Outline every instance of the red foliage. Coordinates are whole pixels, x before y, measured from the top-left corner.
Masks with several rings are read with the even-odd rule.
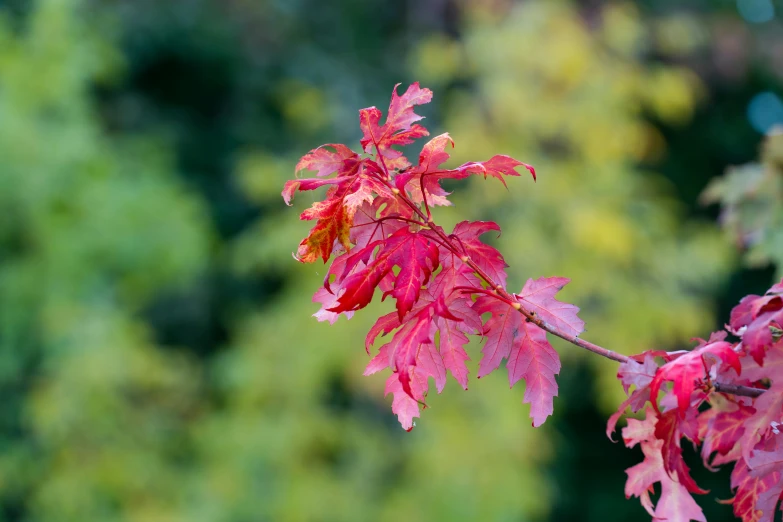
[[[782,283],[774,286],[763,296],[747,296],[733,309],[728,331],[714,333],[709,341],[699,340],[699,345],[690,352],[667,353],[651,352],[634,357],[645,360],[645,367],[633,360],[625,365],[619,376],[627,388],[635,384],[636,388],[608,425],[610,435],[618,418],[635,397],[650,401],[654,408],[647,411],[647,419],[655,427],[647,434],[648,448],[643,447],[647,461],[652,453],[666,473],[655,475],[655,480],[647,484],[650,492],[654,482],[661,482],[661,495],[655,508],[647,495],[641,500],[656,520],[666,517],[670,494],[683,495],[667,487],[666,482],[672,480],[683,486],[687,493],[706,493],[695,484],[681,456],[680,442],[683,437],[700,447],[704,465],[709,468],[727,464],[734,464],[731,482],[736,496],[727,502],[732,504],[736,515],[746,522],[772,521],[783,490],[783,445],[778,427],[783,420],[783,345],[780,334]],[[722,389],[733,390],[733,386],[764,391],[755,397],[717,392]],[[701,511],[689,510],[676,515],[673,520],[704,520]],[[628,470],[630,484],[636,484],[644,468],[637,466]],[[649,380],[650,366],[656,356],[661,356],[663,363]],[[623,431],[626,444],[630,448],[636,441],[625,438],[625,431],[639,421],[628,419],[629,427]],[[729,332],[738,338],[737,342],[726,341]],[[637,399],[634,412],[641,407]]]
[[[426,399],[431,377],[440,392],[445,384],[447,370],[465,390],[468,384],[467,355],[464,348],[471,334],[486,338],[479,376],[486,375],[507,359],[510,384],[526,380],[524,402],[531,404],[532,423],[538,427],[552,412],[552,401],[557,392],[555,377],[560,368],[559,358],[545,337],[547,333],[520,313],[520,309],[574,335],[581,333],[584,323],[576,317],[577,307],[557,301],[554,296],[569,280],[564,278],[529,280],[518,296],[505,291],[507,265],[499,252],[479,239],[482,234],[501,231],[493,222],[461,222],[448,234],[431,220],[430,206],[449,204],[447,194],[439,184],[442,179],[461,179],[475,174],[497,178],[505,184],[504,176],[519,176],[518,166],[528,170],[535,180],[534,168],[507,156],[495,155],[487,161],[466,163],[452,170],[441,167],[450,158],[445,149],[454,145],[447,133],[436,137],[424,145],[415,166],[394,146],[407,145],[428,133],[413,108],[430,101],[433,93],[413,83],[401,96],[394,90],[385,123],[381,126],[382,112],[374,107],[360,110],[361,146],[368,155],[362,156],[339,144],[324,145],[303,156],[296,168],[315,170],[318,178],[289,180],[282,195],[289,205],[295,192],[329,186],[326,197],[301,214],[303,220],[316,220],[316,224],[300,245],[297,256],[300,261],[328,260],[336,252],[323,286],[313,298],[323,305],[316,318],[334,322],[340,314],[349,315],[369,304],[379,289],[383,299],[390,296],[395,300],[397,312],[380,318],[367,336],[367,351],[379,335],[393,334],[391,340],[382,346],[365,371],[368,375],[391,367],[385,391],[394,395],[392,407],[404,428],[410,430]],[[480,315],[486,312],[492,314],[483,324]]]
[[[763,296],[747,295],[733,311],[728,326],[688,352],[649,351],[629,358],[579,339],[584,327],[576,306],[555,300],[555,296],[570,280],[560,277],[529,279],[517,295],[506,290],[506,263],[499,251],[479,239],[484,233],[501,231],[494,222],[461,222],[449,234],[432,220],[431,206],[451,204],[439,181],[479,174],[505,182],[505,176],[519,176],[519,166],[536,176],[533,167],[499,154],[483,162],[469,162],[453,169],[443,168],[454,145],[448,133],[437,136],[424,145],[415,166],[394,146],[407,145],[428,134],[414,108],[430,101],[433,93],[414,82],[401,97],[394,89],[385,123],[381,126],[382,112],[374,107],[360,110],[363,156],[340,144],[323,145],[303,156],[295,170],[315,170],[317,178],[289,180],[281,194],[288,205],[296,192],[327,186],[326,198],[303,212],[300,219],[317,221],[295,256],[302,262],[332,259],[322,286],[312,299],[322,305],[315,317],[331,323],[368,305],[380,289],[382,300],[391,295],[397,310],[379,318],[364,341],[369,355],[378,336],[391,336],[366,367],[365,376],[390,368],[384,392],[393,394],[392,409],[405,429],[410,431],[426,402],[430,378],[442,392],[449,372],[465,390],[468,385],[468,335],[480,336],[484,343],[478,377],[486,376],[506,361],[510,386],[525,380],[524,402],[529,404],[533,426],[540,426],[552,412],[561,361],[547,339],[548,332],[595,353],[622,362],[617,376],[628,396],[606,425],[609,438],[626,409],[644,412],[644,420],[629,418],[621,433],[626,447],[641,446],[643,462],[627,470],[626,497],[636,496],[655,521],[704,521],[703,513],[691,495],[708,493],[695,483],[681,454],[683,437],[700,449],[704,465],[710,469],[732,463],[733,512],[745,522],[772,521],[783,490],[783,436],[778,429],[783,420],[783,280]],[[657,502],[650,496],[660,484]]]

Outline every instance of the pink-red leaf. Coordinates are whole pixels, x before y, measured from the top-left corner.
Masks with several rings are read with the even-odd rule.
[[[359,155],[343,144],[326,144],[312,150],[300,159],[295,168],[296,171],[307,169],[316,171],[316,175],[320,177],[327,176],[335,172],[344,175],[354,169],[359,159]],[[329,150],[328,148],[334,149],[334,151]]]
[[[484,222],[480,221],[474,222],[463,221],[457,224],[452,233],[458,240],[458,244],[464,249],[467,256],[474,262],[498,284],[505,286],[507,275],[504,269],[508,266],[499,251],[479,240],[480,235],[493,231],[500,232],[500,228],[495,222]]]
[[[732,368],[739,374],[741,370],[739,357],[733,349],[733,345],[723,340],[726,336],[725,332],[713,334],[709,342],[701,340],[700,345],[692,350],[667,363],[658,370],[650,385],[651,396],[654,401],[653,405],[657,408],[656,398],[662,384],[666,381],[671,381],[673,385],[672,389],[678,401],[679,413],[683,417],[691,402],[691,397],[698,383],[707,377],[707,371],[715,360],[722,360],[724,364]]]
[[[555,294],[561,290],[571,279],[560,277],[554,277],[546,278],[542,277],[536,280],[528,279],[520,293],[516,295],[517,300],[528,310],[536,314],[547,323],[560,331],[569,335],[577,336],[584,331],[584,322],[577,315],[579,308],[574,305],[561,302],[554,298]]]
[[[524,317],[512,306],[495,298],[481,295],[476,301],[473,308],[479,313],[492,313],[484,326],[484,334],[486,343],[482,350],[483,355],[479,368],[479,377],[486,375],[498,367],[504,358],[508,358],[509,381],[512,386],[522,378],[526,381],[526,389],[523,402],[531,404],[530,414],[534,426],[539,427],[552,412],[553,397],[557,396],[557,385],[554,377],[560,371],[560,362],[557,354],[546,339],[545,332],[531,323],[527,323]]]

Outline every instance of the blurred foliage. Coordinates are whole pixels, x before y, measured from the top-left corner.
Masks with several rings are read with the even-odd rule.
[[[777,268],[777,277],[783,277],[783,134],[779,128],[772,131],[766,138],[761,155],[761,163],[755,163],[729,168],[723,177],[715,178],[705,190],[702,196],[704,203],[720,203],[722,208],[721,224],[729,237],[742,249],[746,250],[744,261],[751,266],[763,266],[773,263]]]
[[[7,19],[0,20],[0,203],[4,209],[0,232],[0,385],[3,394],[0,475],[3,520],[152,520],[145,514],[165,507],[177,495],[182,451],[179,440],[200,407],[198,369],[182,354],[157,350],[148,327],[137,317],[140,310],[163,289],[182,285],[202,270],[210,235],[202,204],[171,176],[171,155],[156,141],[130,135],[114,138],[104,134],[91,100],[92,85],[115,70],[121,58],[102,34],[86,25],[77,6],[54,0],[41,2],[18,34]]]
[[[482,179],[454,185],[456,206],[435,214],[446,226],[463,219],[495,219],[506,231],[495,243],[508,258],[512,288],[531,276],[571,276],[566,298],[582,307],[590,339],[626,353],[679,346],[692,335],[707,335],[714,321],[714,297],[726,284],[732,253],[690,199],[727,163],[749,161],[756,143],[739,101],[767,72],[724,80],[700,69],[699,57],[727,35],[742,34],[723,9],[708,3],[688,12],[647,3],[438,1],[399,5],[381,0],[344,0],[338,9],[317,0],[41,0],[0,2],[0,200],[5,210],[0,229],[0,521],[239,521],[627,520],[644,514],[622,494],[623,469],[637,458],[602,435],[606,411],[619,397],[612,364],[580,357],[574,348],[558,345],[565,360],[554,417],[540,430],[530,429],[520,388],[509,391],[501,375],[473,382],[468,393],[450,384],[410,435],[400,429],[383,394],[383,378],[363,378],[362,340],[370,324],[389,304],[376,302],[352,320],[329,327],[308,316],[318,308],[309,300],[325,268],[295,264],[289,255],[307,228],[278,195],[298,156],[323,142],[344,141],[358,148],[357,108],[385,104],[394,83],[418,80],[436,91],[428,125],[433,134],[448,130],[456,140],[455,162],[508,153],[537,166],[540,181],[512,180],[508,190]]]

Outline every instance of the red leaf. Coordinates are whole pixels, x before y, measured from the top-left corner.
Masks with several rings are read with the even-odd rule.
[[[479,368],[479,377],[486,375],[498,367],[504,358],[508,358],[509,379],[511,387],[522,378],[526,381],[526,389],[523,402],[531,404],[530,415],[536,428],[540,426],[552,412],[553,397],[557,395],[557,385],[554,377],[560,370],[559,358],[546,339],[544,331],[531,323],[527,323],[522,315],[513,307],[495,298],[480,295],[473,307],[480,314],[488,312],[492,314],[484,326],[485,345],[482,349],[483,356]]]
[[[783,409],[783,379],[773,382],[771,387],[755,400],[753,406],[756,410],[754,414],[747,419],[744,424],[745,430],[739,441],[743,457],[746,461],[750,459],[751,453],[758,444],[767,438],[772,430],[772,422],[780,422]]]
[[[715,360],[721,360],[739,374],[741,370],[739,357],[733,349],[733,345],[722,340],[727,336],[725,332],[713,334],[709,342],[701,340],[700,345],[692,350],[667,363],[658,370],[650,385],[651,395],[654,407],[658,408],[656,400],[660,388],[664,381],[671,381],[673,385],[672,389],[678,401],[680,415],[683,416],[691,403],[691,396],[696,388],[696,384],[707,377],[707,370]]]
[[[423,401],[427,390],[426,377],[433,376],[439,384],[445,380],[445,370],[441,361],[436,361],[439,357],[437,351],[431,350],[434,341],[433,316],[431,308],[427,307],[405,322],[395,334],[390,342],[382,346],[378,354],[368,365],[365,371],[365,375],[369,375],[390,366],[394,372],[399,374],[399,378],[403,391],[417,401]],[[419,382],[423,372],[425,379]]]
[[[699,432],[702,440],[701,454],[705,467],[710,467],[709,460],[713,453],[717,453],[723,456],[727,455],[734,450],[744,430],[744,423],[755,412],[753,408],[724,399],[711,398],[711,408],[699,415]]]
[[[343,144],[326,144],[312,150],[300,159],[295,168],[296,171],[307,169],[317,171],[317,176],[323,177],[338,171],[342,176],[355,169],[359,159],[359,155]],[[334,153],[325,147],[335,148]]]
[[[400,423],[405,430],[410,432],[413,427],[413,417],[420,417],[419,403],[403,390],[402,384],[399,379],[400,375],[394,372],[386,381],[385,394],[393,393],[392,411],[396,414]]]
[[[750,469],[753,476],[758,477],[763,477],[771,473],[779,472],[783,471],[783,435],[779,431],[768,441],[764,450],[756,449],[747,461],[747,464]]]
[[[466,390],[468,386],[468,370],[465,363],[469,358],[464,349],[469,340],[463,332],[459,330],[457,322],[439,318],[438,321],[438,327],[440,335],[439,340],[439,349],[445,368],[449,370],[457,382]]]
[[[474,175],[492,176],[498,179],[506,186],[504,176],[520,176],[515,168],[522,166],[530,171],[535,181],[535,172],[532,166],[525,164],[507,156],[498,155],[485,162],[473,162],[464,164],[454,169],[449,170],[437,168],[450,157],[444,150],[450,144],[453,148],[453,142],[448,134],[442,134],[427,143],[421,153],[419,166],[398,176],[395,181],[398,190],[408,190],[412,195],[415,201],[419,202],[424,198],[421,194],[422,188],[428,195],[428,201],[437,204],[446,205],[450,203],[443,197],[449,194],[440,185],[440,181],[444,179],[461,179]]]
[[[629,426],[622,431],[628,448],[640,443],[645,458],[643,462],[626,470],[628,477],[625,488],[626,498],[633,496],[640,498],[642,504],[655,521],[661,520],[686,522],[690,520],[706,522],[702,511],[690,495],[687,488],[680,481],[677,473],[667,473],[663,453],[664,441],[655,438],[658,421],[654,410],[648,408],[644,422],[629,419]],[[655,507],[650,497],[655,483],[661,483],[661,495]]]
[[[680,442],[682,435],[681,424],[683,421],[677,414],[677,412],[673,410],[660,415],[655,426],[655,438],[663,442],[661,451],[664,467],[669,474],[676,477],[680,483],[684,485],[689,492],[701,494],[706,494],[708,491],[701,489],[690,476],[690,471],[683,458]]]
[[[301,220],[317,220],[316,224],[311,230],[308,236],[301,242],[297,251],[297,259],[302,262],[312,262],[321,257],[325,263],[330,257],[336,242],[342,245],[346,250],[350,249],[349,234],[353,216],[353,212],[343,206],[341,198],[331,197],[325,201],[316,203],[309,209],[302,213]]]
[[[533,427],[539,427],[553,412],[553,397],[557,395],[557,384],[554,376],[559,373],[561,366],[558,355],[547,340],[545,331],[532,323],[522,321],[520,330],[516,334],[508,362],[509,379],[511,387],[521,379],[525,379],[526,387],[523,402],[531,404],[531,411],[530,415],[533,420]]]
[[[635,386],[637,390],[647,387],[652,381],[658,369],[658,365],[655,363],[654,356],[647,354],[644,358],[644,363],[637,362],[636,360],[632,359],[620,364],[617,376],[621,381],[624,389],[627,395],[631,385]]]
[[[776,335],[772,332],[779,332],[783,328],[783,297],[780,292],[783,287],[783,281],[768,290],[765,296],[749,295],[742,299],[739,305],[732,310],[730,325],[732,331],[742,337],[742,344],[744,348],[754,359],[759,365],[763,365],[766,351],[773,343],[780,339],[779,333]]]
[[[388,197],[392,196],[391,190],[377,179],[378,173],[376,164],[368,160],[357,162],[353,160],[345,160],[345,169],[338,171],[338,177],[326,179],[311,179],[291,180],[286,183],[282,195],[288,205],[296,191],[313,190],[325,185],[333,185],[327,192],[327,198],[323,201],[315,203],[301,214],[300,220],[317,220],[316,226],[311,230],[309,235],[300,244],[296,258],[303,262],[311,262],[320,257],[326,262],[330,256],[337,242],[343,246],[346,250],[350,250],[350,229],[353,223],[353,218],[358,208],[366,202],[371,204],[374,193]]]
[[[487,296],[481,296],[474,302],[473,309],[480,314],[488,313],[492,314],[483,326],[483,334],[486,341],[481,351],[483,356],[479,364],[478,378],[484,377],[499,367],[504,358],[509,358],[516,334],[525,318],[515,309],[509,305],[495,298]]]
[[[517,176],[521,175],[515,169],[521,166],[528,170],[535,181],[536,177],[535,169],[530,165],[518,161],[506,155],[495,155],[490,160],[483,162],[468,163],[462,166],[457,169],[473,174],[483,174],[485,178],[491,176],[498,179],[506,186],[504,175],[509,176]]]
[[[570,335],[577,336],[584,331],[584,322],[576,316],[580,308],[574,305],[563,303],[554,298],[555,294],[571,280],[567,278],[558,277],[542,278],[536,280],[528,279],[520,293],[515,296],[522,305],[558,330]]]
[[[410,86],[402,96],[398,96],[396,91],[399,84],[394,88],[386,122],[383,126],[379,125],[382,115],[381,111],[374,107],[360,110],[360,126],[363,132],[361,144],[365,152],[370,152],[371,146],[375,146],[380,156],[385,158],[384,163],[389,169],[401,169],[410,165],[400,151],[391,148],[395,145],[406,145],[412,143],[414,139],[428,135],[427,131],[423,126],[411,124],[423,118],[414,112],[414,106],[429,103],[432,97],[432,92],[428,89],[421,89],[417,81]]]
[[[467,255],[497,283],[505,287],[507,275],[504,269],[508,266],[499,251],[479,240],[479,236],[491,231],[500,232],[500,228],[495,222],[484,222],[480,221],[474,222],[463,221],[456,225],[452,234],[458,238],[458,243],[464,248]]]
[[[783,489],[783,484],[780,473],[774,472],[762,478],[752,476],[748,467],[741,458],[736,464],[731,475],[731,487],[736,490],[735,497],[730,501],[733,505],[734,514],[745,522],[758,522],[767,521],[772,522],[776,505]]]
[[[357,310],[369,304],[376,288],[384,277],[391,273],[393,266],[401,267],[399,274],[393,277],[394,283],[391,294],[397,299],[397,308],[400,320],[410,311],[419,296],[422,285],[426,284],[431,274],[438,266],[439,251],[434,242],[425,235],[404,228],[397,231],[383,243],[374,260],[368,262],[367,267],[346,278],[343,284],[345,291],[338,300],[339,305],[329,310],[333,312],[340,312]],[[353,255],[358,259],[365,259],[377,245],[372,243]]]

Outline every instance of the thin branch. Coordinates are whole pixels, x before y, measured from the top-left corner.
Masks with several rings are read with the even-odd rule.
[[[368,222],[357,225],[352,225],[351,228],[357,228],[374,224],[378,224],[384,221],[391,220],[397,220],[417,225],[423,227],[427,227],[426,223],[416,220],[411,219],[396,215],[392,215],[379,218],[373,218],[373,221]]]
[[[422,195],[423,202],[427,216],[428,221],[432,220],[430,208],[427,201],[427,197],[423,182],[424,177],[425,173],[422,173],[419,179],[419,184]]]
[[[720,383],[714,383],[713,387],[715,391],[739,396],[758,397],[764,393],[764,389],[755,388],[744,386]]]

